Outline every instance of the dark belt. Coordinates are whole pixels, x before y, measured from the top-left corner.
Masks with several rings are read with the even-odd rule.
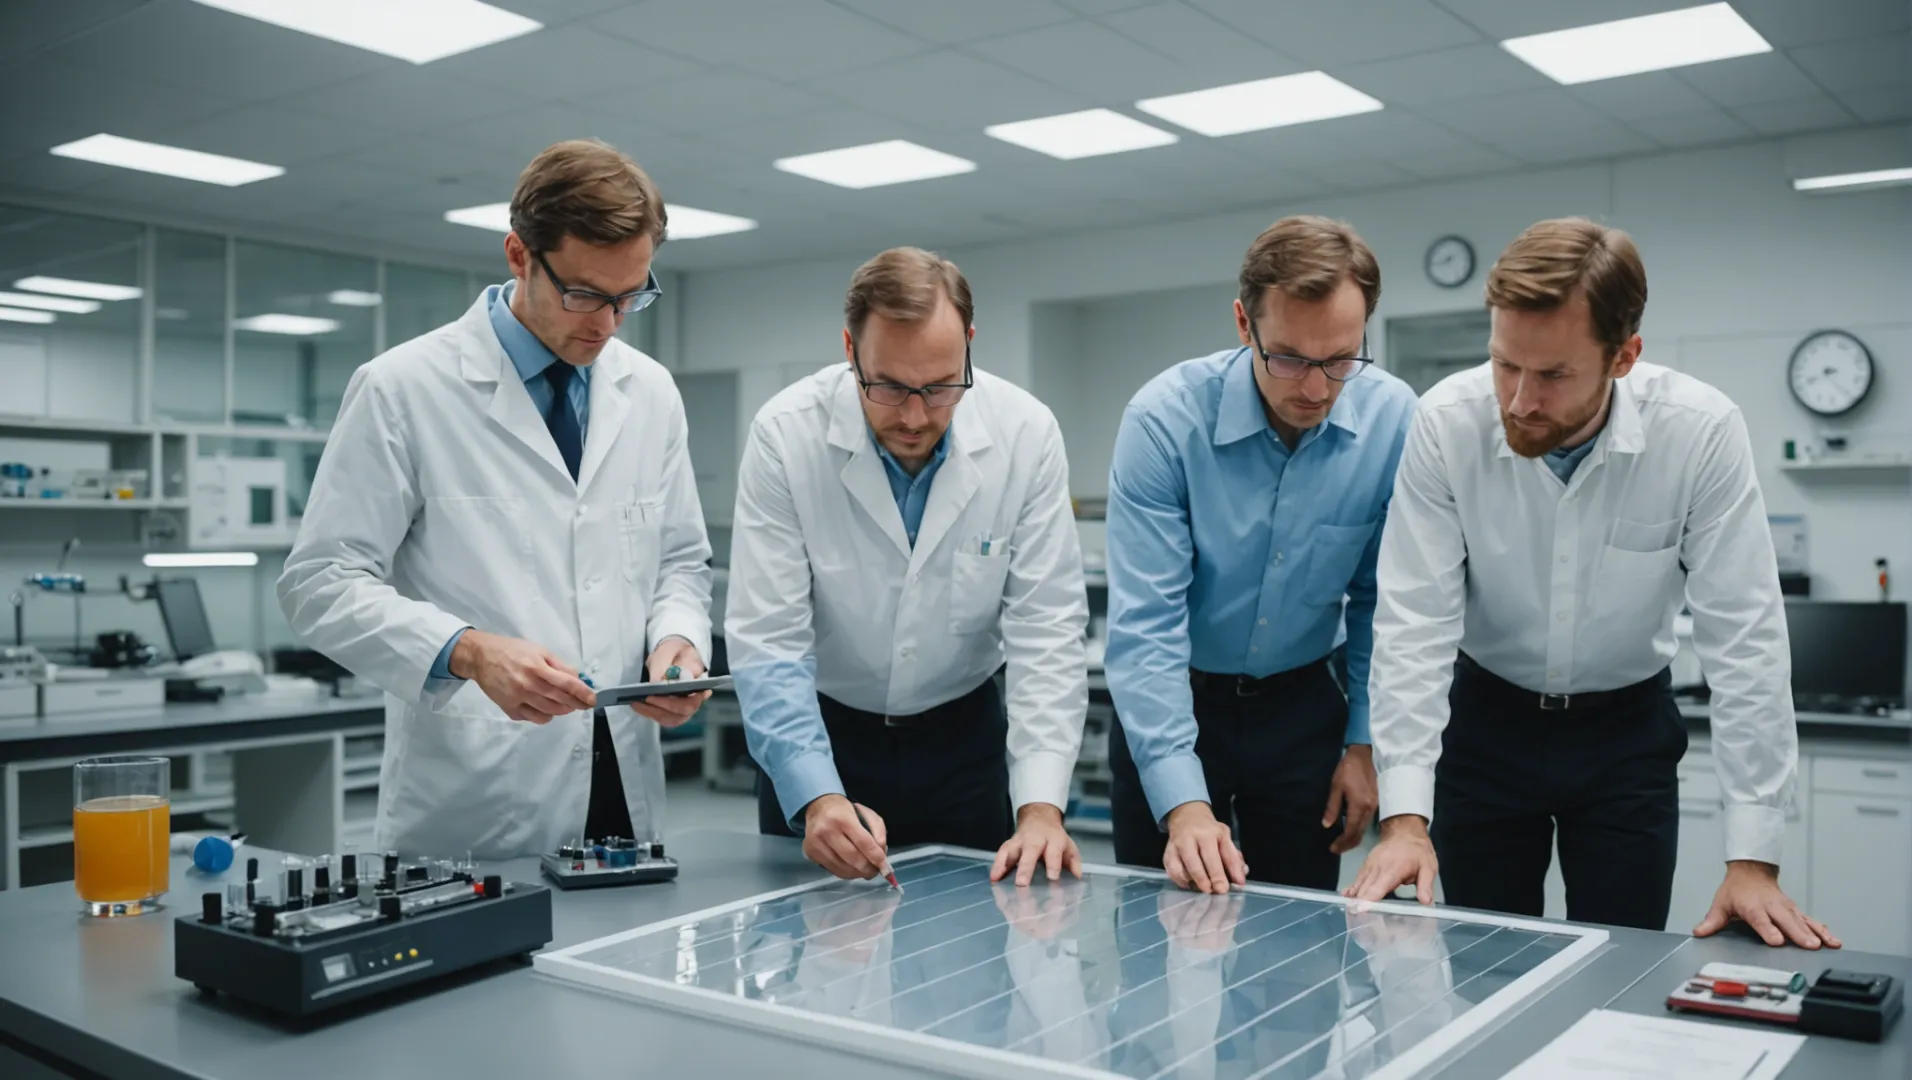
[[[910,728],[964,718],[974,710],[972,699],[988,687],[986,683],[960,697],[915,714],[899,715],[876,713],[854,708],[830,698],[837,720],[894,728]]]
[[[1457,657],[1457,668],[1480,680],[1491,689],[1510,698],[1533,704],[1542,711],[1564,711],[1591,708],[1630,700],[1650,694],[1670,685],[1669,670],[1664,670],[1642,681],[1615,689],[1568,694],[1551,694],[1533,691],[1504,679],[1482,666],[1464,652]]]
[[[1307,664],[1262,677],[1237,674],[1210,673],[1191,668],[1189,674],[1190,684],[1197,693],[1232,693],[1235,697],[1251,698],[1270,693],[1307,676],[1326,671],[1328,657]]]

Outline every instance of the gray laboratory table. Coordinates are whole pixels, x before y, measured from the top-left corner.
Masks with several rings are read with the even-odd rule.
[[[905,1074],[895,1065],[614,998],[554,981],[510,961],[304,1031],[209,1000],[172,975],[171,918],[197,910],[196,895],[232,877],[203,877],[180,863],[174,869],[173,911],[129,921],[91,922],[79,916],[70,884],[52,885],[0,894],[0,1076],[20,1080],[61,1076],[233,1080],[319,1080],[336,1076],[498,1078],[737,1076],[819,1077],[854,1080]],[[1787,965],[1814,975],[1828,965],[1912,977],[1912,958],[1777,951],[1740,939],[1697,940],[1667,933],[1615,930],[1606,949],[1513,1018],[1480,1038],[1436,1074],[1446,1078],[1498,1077],[1592,1009],[1606,1007],[1656,1016],[1669,986],[1710,960]],[[570,945],[642,924],[817,878],[795,841],[705,830],[688,832],[675,845],[683,872],[673,884],[554,895],[556,946]],[[1788,1080],[1906,1078],[1909,1024],[1900,1022],[1884,1046],[1812,1037],[1784,1075]],[[535,864],[526,859],[503,867],[510,877],[534,881]]]

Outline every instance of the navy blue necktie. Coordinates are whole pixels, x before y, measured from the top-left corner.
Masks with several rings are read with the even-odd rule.
[[[550,364],[543,373],[553,392],[553,400],[545,415],[546,424],[574,481],[579,477],[582,453],[582,435],[577,417],[569,402],[569,387],[578,374],[572,364],[559,360]]]

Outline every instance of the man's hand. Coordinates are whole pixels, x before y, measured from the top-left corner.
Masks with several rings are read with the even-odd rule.
[[[646,664],[649,681],[656,682],[665,681],[665,673],[673,666],[679,666],[682,679],[702,678],[706,669],[694,646],[682,637],[666,637],[651,655]],[[711,695],[710,690],[694,694],[652,697],[631,704],[633,711],[658,723],[666,728],[674,728],[688,721]]]
[[[1417,900],[1424,905],[1432,905],[1438,862],[1427,829],[1427,821],[1417,815],[1403,814],[1387,818],[1381,823],[1382,838],[1368,856],[1354,884],[1343,891],[1343,895],[1366,901],[1387,900],[1399,885],[1410,882],[1415,884]]]
[[[1811,950],[1823,947],[1840,948],[1842,944],[1825,925],[1801,912],[1778,886],[1778,867],[1768,863],[1746,860],[1728,861],[1725,880],[1716,892],[1710,910],[1693,932],[1696,937],[1708,937],[1724,928],[1734,918],[1743,919],[1768,946],[1778,947],[1790,943]]]
[[[1232,885],[1245,886],[1248,867],[1231,839],[1231,829],[1216,820],[1209,804],[1203,801],[1193,801],[1176,806],[1167,817],[1169,837],[1164,856],[1164,867],[1171,881],[1181,888],[1192,888],[1205,893],[1227,893]]]
[[[595,693],[579,679],[576,669],[564,663],[543,647],[528,641],[468,629],[460,636],[449,660],[452,675],[477,683],[486,696],[514,720],[546,725],[556,716],[595,708]]]
[[[992,896],[998,909],[1010,926],[1027,937],[1043,941],[1072,936],[1081,914],[1081,906],[1088,887],[1085,882],[1062,880],[1047,888],[1014,888],[998,883],[992,887]]]
[[[1005,877],[1012,865],[1016,866],[1015,886],[1026,886],[1032,883],[1038,864],[1046,865],[1048,881],[1060,881],[1064,870],[1081,878],[1081,860],[1079,850],[1064,828],[1062,811],[1050,803],[1029,803],[1018,809],[1016,833],[998,850],[990,874],[990,882],[999,882]]]
[[[1322,822],[1323,829],[1333,828],[1345,811],[1346,824],[1341,833],[1330,845],[1331,852],[1340,855],[1359,846],[1363,835],[1378,807],[1378,784],[1370,744],[1347,745],[1343,758],[1333,774],[1329,798]]]
[[[1221,953],[1232,947],[1244,899],[1242,894],[1189,897],[1163,892],[1158,894],[1158,918],[1170,939],[1179,945],[1212,953]]]
[[[808,858],[837,877],[845,879],[868,879],[878,875],[885,857],[887,838],[885,823],[876,813],[837,794],[828,794],[813,800],[805,809],[805,831],[803,851]]]

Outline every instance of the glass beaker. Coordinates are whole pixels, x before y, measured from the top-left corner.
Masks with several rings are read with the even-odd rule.
[[[168,758],[121,756],[83,760],[74,765],[74,864],[76,892],[90,915],[107,917],[140,914],[156,909],[158,899],[169,890],[170,790],[171,765]]]

